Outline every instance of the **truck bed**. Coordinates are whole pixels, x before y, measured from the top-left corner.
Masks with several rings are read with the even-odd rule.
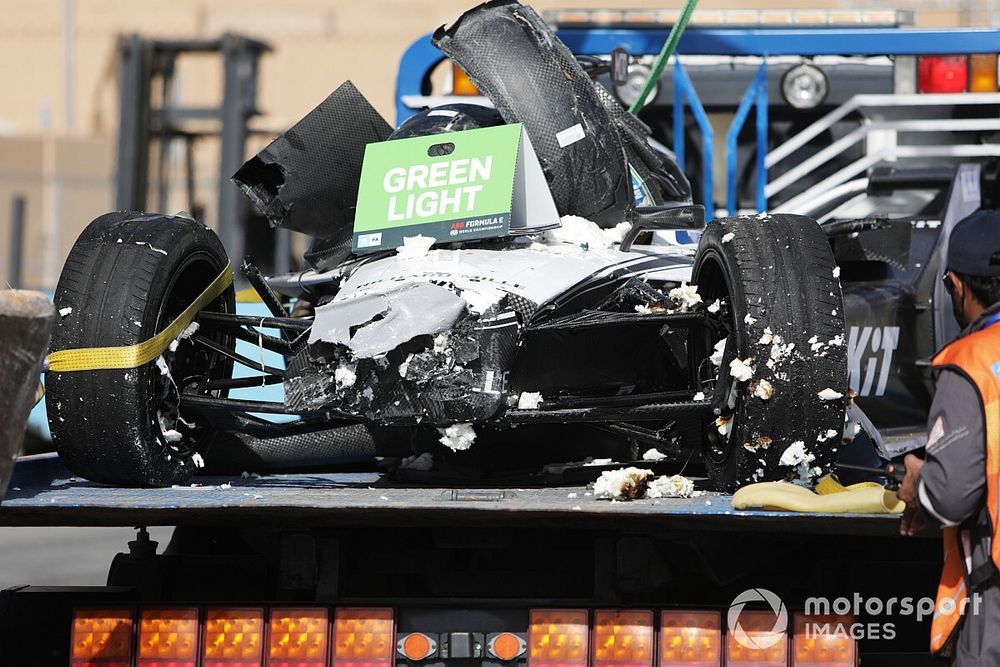
[[[482,488],[405,485],[387,480],[377,472],[268,475],[263,477],[198,477],[193,485],[158,489],[132,489],[109,487],[74,478],[54,454],[25,457],[17,463],[6,497],[0,506],[0,525],[17,526],[263,525],[316,527],[346,525],[535,525],[572,523],[573,527],[595,527],[802,532],[826,534],[888,536],[897,534],[899,516],[871,514],[846,515],[734,510],[729,495],[709,491],[695,498],[613,502],[595,499],[583,485],[534,488]]]

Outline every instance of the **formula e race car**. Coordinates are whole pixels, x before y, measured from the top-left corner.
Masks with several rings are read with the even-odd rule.
[[[505,0],[481,5],[435,36],[435,43],[464,69],[496,108],[456,104],[425,111],[392,130],[349,82],[245,165],[233,179],[273,224],[312,236],[307,270],[266,279],[248,262],[242,274],[271,312],[265,317],[236,314],[229,259],[212,230],[189,217],[120,212],[100,216],[85,230],[70,253],[56,291],[57,323],[47,379],[47,405],[54,442],[66,465],[89,480],[121,485],[168,485],[186,482],[198,467],[255,471],[318,467],[379,456],[411,457],[429,451],[490,476],[540,463],[588,458],[684,462],[699,458],[717,487],[728,490],[751,481],[814,477],[829,469],[851,429],[844,426],[849,399],[843,299],[830,242],[815,220],[792,214],[734,216],[705,224],[703,208],[692,204],[689,184],[670,154],[650,138],[647,128],[593,81],[594,60],[577,61],[530,8]],[[561,221],[559,226],[515,228],[499,237],[453,242],[406,236],[397,248],[366,254],[352,252],[353,217],[366,145],[485,128],[520,122],[533,146]],[[229,398],[230,389],[281,383],[282,402]],[[264,363],[263,350],[280,354],[284,364]],[[261,414],[295,415],[295,421],[275,423]],[[255,352],[237,352],[236,341],[258,347]],[[681,238],[700,235],[696,251]],[[234,377],[234,363],[254,371]],[[579,139],[556,138],[569,127]]]

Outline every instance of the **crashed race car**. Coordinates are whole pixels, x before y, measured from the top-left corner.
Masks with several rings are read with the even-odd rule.
[[[843,300],[830,243],[813,219],[787,214],[740,216],[704,223],[704,210],[692,204],[690,186],[670,154],[649,137],[649,130],[595,82],[595,61],[577,61],[531,8],[505,0],[480,5],[434,35],[435,44],[461,66],[496,108],[451,105],[421,112],[393,130],[349,82],[243,166],[233,179],[273,224],[312,236],[307,271],[265,279],[247,262],[242,272],[272,313],[268,318],[236,314],[230,265],[220,241],[209,228],[189,217],[120,212],[100,216],[84,231],[69,255],[54,298],[61,316],[53,335],[46,398],[54,444],[69,469],[90,480],[118,485],[155,486],[185,483],[199,467],[239,472],[318,467],[382,456],[410,457],[432,451],[476,467],[487,476],[530,464],[606,455],[617,461],[652,459],[683,465],[698,457],[717,488],[730,490],[749,482],[793,478],[807,481],[829,470],[844,441],[848,389]],[[521,123],[535,153],[560,221],[542,228],[529,222],[501,236],[459,241],[405,235],[394,248],[367,253],[351,250],[364,152],[369,144]],[[231,389],[282,383],[282,403],[228,398]],[[701,234],[696,253],[676,239],[679,234]],[[284,367],[265,364],[262,350],[280,353]],[[261,413],[296,415],[292,423],[263,420]],[[237,353],[236,340],[259,347],[261,354]],[[255,371],[250,377],[233,377],[234,363]]]

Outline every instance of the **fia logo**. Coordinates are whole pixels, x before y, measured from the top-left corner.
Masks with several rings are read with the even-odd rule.
[[[848,333],[848,351],[849,385],[859,396],[880,396],[884,395],[891,368],[893,355],[898,345],[900,328],[895,326],[874,327],[868,326],[861,327],[851,326]]]

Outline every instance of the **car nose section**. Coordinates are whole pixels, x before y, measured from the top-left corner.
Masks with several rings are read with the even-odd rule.
[[[376,423],[407,423],[426,421],[435,424],[486,421],[500,413],[506,402],[507,373],[516,351],[522,325],[504,293],[487,306],[472,302],[468,292],[426,282],[410,282],[380,293],[367,294],[319,306],[307,346],[291,360],[285,383],[285,401],[291,409],[306,411],[339,410]]]

